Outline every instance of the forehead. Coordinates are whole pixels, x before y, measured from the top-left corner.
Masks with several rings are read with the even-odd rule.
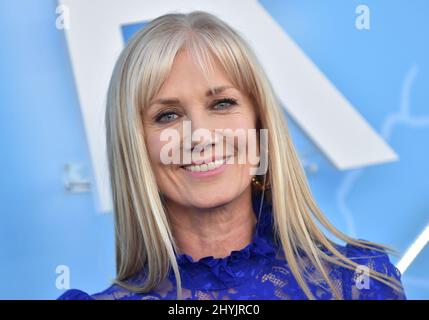
[[[200,92],[205,94],[208,88],[213,88],[219,86],[228,86],[233,87],[233,86],[222,66],[218,63],[216,59],[211,59],[211,62],[213,69],[208,68],[204,70],[206,72],[207,80],[203,71],[193,56],[186,51],[181,51],[175,57],[172,68],[166,80],[162,86],[157,96],[169,96],[177,93],[178,91],[183,92]]]

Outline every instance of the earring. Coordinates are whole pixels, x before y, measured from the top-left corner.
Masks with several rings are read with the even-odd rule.
[[[269,190],[271,187],[269,182],[266,182],[265,184],[260,181],[254,176],[252,178],[252,182],[255,187],[260,190]]]

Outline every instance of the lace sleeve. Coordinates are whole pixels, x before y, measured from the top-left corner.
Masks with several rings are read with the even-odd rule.
[[[373,270],[389,275],[399,281],[401,281],[401,273],[390,261],[389,257],[386,253],[354,246],[347,244],[346,247],[346,253],[348,258],[351,259],[361,266],[354,271],[347,269],[346,270],[343,275],[343,289],[344,299],[351,300],[406,300],[406,296],[402,284],[401,285],[401,290],[396,290],[385,284],[367,275]]]
[[[63,293],[57,300],[95,300],[90,295],[83,291],[75,289],[70,289]]]

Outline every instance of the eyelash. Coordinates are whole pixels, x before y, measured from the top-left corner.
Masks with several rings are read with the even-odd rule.
[[[231,105],[224,108],[219,109],[221,110],[225,110],[231,108],[236,105],[237,105],[237,100],[233,98],[224,98],[222,99],[221,99],[214,101],[214,106],[215,106],[221,103],[228,103]],[[177,111],[173,110],[170,110],[168,111],[164,111],[159,114],[154,118],[155,120],[155,122],[162,123],[167,123],[175,120],[175,119],[168,121],[163,121],[162,118],[168,115],[173,114]]]

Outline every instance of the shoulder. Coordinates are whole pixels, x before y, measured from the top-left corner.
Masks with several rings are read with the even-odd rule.
[[[401,300],[406,299],[405,293],[402,286],[401,279],[401,273],[391,262],[389,257],[385,250],[381,251],[373,249],[364,248],[350,244],[346,244],[341,250],[345,256],[359,265],[354,271],[343,267],[342,276],[344,299],[363,300]],[[376,271],[388,276],[401,286],[398,291],[388,285],[370,276],[372,271]]]
[[[102,291],[94,294],[90,294],[84,291],[77,289],[70,289],[64,292],[57,300],[117,300],[125,297],[130,296],[130,291],[127,290],[117,285],[114,284]]]
[[[100,292],[93,294],[88,294],[87,292],[77,289],[71,289],[64,292],[57,300],[158,300],[162,299],[162,296],[156,292],[143,293],[139,293],[131,291],[116,284],[112,284],[111,286],[104,290]]]
[[[56,299],[58,300],[95,300],[89,294],[83,291],[76,289],[70,289],[66,291],[61,295],[61,296]]]

